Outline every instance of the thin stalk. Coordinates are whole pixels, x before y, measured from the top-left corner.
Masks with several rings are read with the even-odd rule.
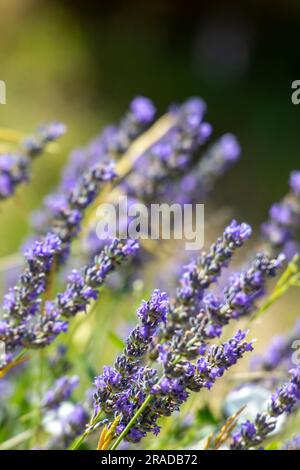
[[[29,429],[5,441],[0,444],[0,450],[9,450],[14,448],[21,444],[22,444],[27,441],[34,435],[35,431],[34,429]]]
[[[116,450],[119,445],[121,442],[126,436],[138,418],[142,413],[150,402],[154,395],[150,394],[146,397],[146,398],[143,403],[137,411],[130,421],[116,440],[110,450]]]
[[[90,433],[90,431],[86,430],[73,444],[70,448],[70,450],[77,450],[88,436]]]
[[[102,410],[100,410],[94,418],[92,418],[88,425],[86,430],[84,431],[82,435],[78,437],[70,447],[69,450],[77,450],[88,436],[94,431],[94,426],[98,423],[101,418],[102,412]]]
[[[126,436],[138,418],[142,413],[150,402],[153,397],[153,394],[149,394],[145,399],[141,406],[140,407],[127,425],[122,432],[118,437],[113,445],[110,450],[116,450],[120,443]],[[175,365],[182,359],[182,355],[177,355],[174,359],[173,364]],[[164,379],[165,375],[164,375],[158,380],[157,385]],[[193,338],[190,342],[190,344],[193,344],[197,338]]]

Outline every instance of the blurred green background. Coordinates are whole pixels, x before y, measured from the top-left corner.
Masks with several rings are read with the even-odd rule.
[[[266,217],[268,206],[286,192],[289,171],[299,166],[299,121],[300,107],[291,103],[291,82],[300,77],[299,49],[300,3],[286,0],[239,2],[218,1],[202,2],[165,0],[148,2],[130,0],[106,2],[49,0],[0,0],[0,79],[5,80],[7,88],[7,104],[0,107],[1,126],[31,132],[37,124],[53,119],[64,121],[70,130],[61,144],[59,155],[45,156],[36,162],[32,185],[24,187],[18,194],[18,204],[10,202],[2,206],[2,223],[0,229],[0,255],[13,252],[23,238],[27,227],[26,214],[28,209],[38,205],[41,197],[56,181],[61,167],[70,149],[83,144],[99,130],[103,124],[116,120],[120,117],[130,99],[137,94],[144,94],[152,98],[162,113],[172,101],[181,100],[191,95],[201,95],[208,103],[207,119],[213,124],[216,136],[225,131],[235,132],[242,144],[243,154],[241,162],[221,181],[213,197],[223,205],[234,206],[236,215],[257,225]]]

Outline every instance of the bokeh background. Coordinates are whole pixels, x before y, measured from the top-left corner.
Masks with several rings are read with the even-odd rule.
[[[58,180],[60,171],[71,149],[83,145],[106,124],[118,120],[133,96],[141,94],[151,97],[161,114],[173,102],[195,95],[203,97],[208,105],[207,119],[213,124],[216,137],[225,132],[233,132],[239,138],[242,148],[242,160],[219,183],[213,195],[216,207],[230,207],[236,217],[253,224],[256,230],[266,217],[269,206],[287,192],[289,171],[300,167],[299,149],[300,133],[300,107],[291,103],[291,82],[300,78],[299,36],[300,26],[300,2],[288,0],[224,1],[155,0],[142,2],[137,0],[109,1],[71,0],[0,0],[0,79],[7,83],[7,104],[0,107],[0,126],[31,133],[38,124],[53,120],[64,121],[68,127],[68,133],[60,142],[59,152],[36,160],[31,184],[20,188],[16,196],[1,206],[0,237],[0,256],[5,257],[16,252],[29,230],[27,213],[40,205],[42,198]],[[88,348],[88,364],[110,364],[120,347],[113,334],[115,324],[123,325],[134,314],[132,305],[140,302],[141,293],[124,298],[104,298],[106,315],[96,321],[95,316],[75,325],[71,331],[76,348],[71,349],[78,371],[84,380],[83,391],[90,382],[83,356],[77,356]],[[273,334],[282,328],[287,330],[298,314],[299,292],[294,292],[274,309],[273,316],[257,327],[261,350]],[[217,391],[212,398],[217,401]]]

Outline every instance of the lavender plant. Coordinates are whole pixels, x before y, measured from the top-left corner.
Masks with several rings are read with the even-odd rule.
[[[211,388],[217,378],[222,376],[226,370],[237,362],[245,352],[252,350],[252,344],[244,341],[246,334],[240,331],[231,339],[220,347],[216,346],[207,347],[207,340],[221,334],[223,325],[231,319],[247,314],[253,309],[254,302],[264,291],[265,277],[274,276],[282,261],[281,257],[271,260],[261,253],[246,274],[235,276],[232,285],[225,290],[225,305],[214,302],[214,317],[208,312],[201,311],[201,300],[207,306],[207,300],[203,299],[205,289],[215,282],[223,267],[227,265],[233,253],[251,233],[250,227],[245,224],[239,225],[234,221],[225,229],[224,234],[211,249],[208,255],[204,254],[198,263],[193,263],[193,269],[187,271],[188,275],[183,277],[174,304],[185,305],[184,315],[176,317],[177,322],[174,326],[172,304],[165,308],[165,294],[155,291],[150,301],[146,304],[148,313],[155,304],[161,313],[156,319],[142,316],[142,327],[136,327],[128,338],[124,355],[118,358],[114,369],[105,369],[103,374],[96,379],[95,412],[96,418],[103,413],[111,419],[119,415],[115,443],[112,448],[116,448],[123,438],[137,442],[150,431],[156,433],[160,432],[156,421],[162,416],[168,416],[178,409],[187,399],[190,391],[199,391],[203,388]],[[164,373],[161,377],[153,367],[143,366],[135,369],[147,352],[163,366]],[[134,368],[129,360],[131,356],[139,359]],[[216,326],[206,329],[211,317]],[[127,369],[132,375],[132,382],[128,382]],[[145,320],[150,322],[149,329],[145,331]],[[94,424],[90,425],[89,431],[93,429]],[[200,356],[196,363],[192,362]],[[138,310],[139,317],[142,310]],[[97,420],[96,425],[101,421]]]
[[[98,297],[98,289],[103,285],[108,274],[114,270],[116,266],[125,260],[134,253],[138,246],[135,241],[123,241],[115,240],[95,258],[92,264],[83,268],[81,272],[73,271],[69,278],[65,292],[57,295],[56,300],[43,302],[41,296],[45,291],[47,278],[56,255],[60,253],[62,243],[56,235],[49,233],[42,242],[37,242],[27,254],[28,267],[21,275],[18,284],[5,296],[3,321],[1,321],[0,340],[4,343],[6,353],[2,360],[1,368],[5,367],[13,359],[13,353],[20,348],[38,348],[47,346],[61,333],[66,331],[69,325],[66,319],[86,310],[87,306]]]
[[[299,434],[292,439],[285,443],[285,444],[282,450],[299,450],[300,448],[300,441]]]
[[[206,389],[209,402],[211,388],[237,365],[251,374],[242,361],[254,347],[254,341],[246,339],[245,322],[251,328],[256,317],[266,311],[291,288],[300,285],[299,267],[295,257],[278,280],[272,293],[268,296],[268,285],[284,266],[284,261],[298,251],[300,177],[298,171],[291,173],[289,194],[271,208],[268,221],[262,225],[263,243],[259,242],[246,256],[247,262],[237,265],[237,255],[253,233],[249,224],[232,220],[213,244],[193,257],[183,252],[182,247],[169,244],[169,259],[181,269],[175,292],[165,292],[159,277],[165,275],[164,264],[157,255],[164,251],[165,244],[158,240],[151,251],[145,242],[127,239],[99,240],[95,235],[96,207],[99,202],[108,201],[115,204],[119,195],[127,195],[131,203],[142,202],[148,207],[154,202],[187,204],[206,201],[218,181],[241,156],[240,144],[233,134],[226,133],[209,145],[213,127],[205,119],[206,105],[202,99],[195,97],[169,108],[166,114],[155,122],[155,107],[147,97],[137,97],[129,104],[129,108],[118,124],[107,127],[85,147],[72,152],[58,184],[44,200],[41,209],[31,214],[32,240],[26,242],[25,260],[19,276],[5,295],[0,322],[0,395],[11,402],[17,394],[20,404],[0,408],[0,424],[6,440],[0,444],[0,450],[22,446],[29,448],[63,449],[94,445],[91,435],[95,430],[101,433],[97,448],[116,450],[120,445],[157,447],[168,445],[168,422],[184,422],[185,446],[199,444],[198,430],[217,448],[230,437],[233,427],[237,426],[229,444],[232,450],[257,448],[270,439],[280,416],[295,413],[299,404],[299,366],[291,370],[291,379],[286,382],[287,365],[292,362],[291,345],[298,338],[299,328],[274,340],[267,352],[256,361],[256,368],[274,378],[278,371],[285,376],[270,381],[268,387],[280,386],[271,398],[266,412],[258,413],[253,421],[243,419],[243,410],[238,410],[222,427],[216,439],[210,439],[200,418],[202,410],[185,414],[185,403],[199,403]],[[28,179],[32,161],[65,132],[65,125],[54,123],[40,128],[35,136],[21,141],[19,152],[0,156],[0,200],[13,196],[18,184]],[[147,301],[142,301],[136,312],[137,324],[132,327],[128,303],[139,301],[143,290],[152,292]],[[124,280],[117,289],[110,290],[108,278],[118,273]],[[297,435],[293,440],[276,442],[278,448],[298,448]],[[222,424],[209,410],[213,432]],[[108,366],[112,350],[119,350],[113,366]],[[189,442],[186,431],[192,426],[195,442]],[[64,343],[55,349],[58,335]],[[120,323],[125,331],[119,336]],[[20,434],[15,436],[14,422]],[[72,396],[75,389],[79,402]],[[175,439],[176,449],[182,444]],[[27,388],[35,390],[31,397]],[[84,398],[86,386],[89,399]],[[104,366],[99,376],[99,365]],[[91,381],[94,385],[91,398]],[[169,277],[176,278],[175,271]]]
[[[54,122],[40,127],[37,131],[36,135],[30,137],[26,137],[21,143],[21,147],[19,151],[11,153],[0,154],[0,201],[6,199],[12,195],[13,195],[17,187],[23,182],[28,181],[31,166],[33,159],[42,154],[47,148],[48,144],[60,138],[66,131],[64,124],[56,122]]]
[[[275,429],[278,417],[286,413],[292,413],[299,404],[300,394],[300,368],[298,367],[291,370],[291,379],[280,387],[271,397],[269,402],[268,409],[265,413],[258,414],[254,422],[247,421],[242,424],[240,431],[234,434],[231,446],[232,450],[245,450],[251,448],[256,447],[265,440],[268,435]]]
[[[293,329],[285,334],[278,335],[273,337],[271,343],[263,355],[254,358],[252,366],[254,370],[271,371],[277,370],[281,367],[286,368],[292,366],[292,357],[295,352],[294,344],[297,344],[300,334],[300,324],[298,320]]]

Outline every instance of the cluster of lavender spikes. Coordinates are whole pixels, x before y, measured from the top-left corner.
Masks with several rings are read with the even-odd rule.
[[[299,244],[298,237],[300,225],[300,171],[293,171],[290,176],[290,192],[278,203],[272,205],[269,212],[269,220],[262,225],[262,235],[275,252],[284,252],[290,260],[299,250]]]
[[[33,159],[43,153],[48,143],[55,141],[65,133],[65,126],[61,123],[57,123],[53,122],[38,129],[36,136],[26,138],[22,143],[21,150],[17,153],[6,153],[0,155],[0,201],[6,199],[14,193],[18,185],[23,182],[28,181],[30,167]]]
[[[88,405],[86,402],[82,403],[72,403],[73,393],[79,382],[79,376],[69,376],[63,375],[56,380],[50,389],[48,389],[44,395],[41,405],[41,411],[43,415],[43,422],[45,431],[53,435],[44,447],[48,450],[56,449],[66,449],[77,436],[83,431],[88,419]]]
[[[230,259],[237,248],[243,245],[244,241],[251,235],[251,228],[246,224],[239,224],[234,220],[225,230],[222,237],[213,245],[208,253],[202,253],[198,260],[195,260],[187,266],[180,280],[180,286],[177,290],[176,296],[170,303],[167,324],[162,326],[157,342],[160,343],[162,339],[172,340],[174,350],[179,353],[191,358],[195,357],[210,339],[221,336],[223,327],[228,324],[230,320],[239,318],[250,314],[255,309],[255,302],[264,292],[267,278],[275,276],[277,271],[282,265],[284,258],[281,254],[273,260],[266,254],[258,253],[247,270],[232,276],[221,298],[211,293],[205,295],[205,290],[215,283],[224,268],[228,266]],[[154,359],[157,355],[157,350],[151,352]]]
[[[129,337],[123,355],[118,358],[113,369],[105,368],[104,373],[96,379],[95,412],[104,411],[106,418],[121,417],[116,433],[121,433],[147,397],[151,396],[151,404],[147,405],[127,434],[126,439],[137,442],[150,431],[158,433],[157,421],[160,416],[167,416],[179,408],[189,395],[189,390],[198,391],[204,387],[211,388],[217,378],[222,376],[226,370],[240,359],[246,351],[252,351],[252,344],[245,341],[245,333],[240,331],[227,342],[219,346],[207,346],[207,340],[221,334],[222,326],[231,320],[247,314],[254,308],[254,301],[263,293],[267,276],[274,276],[282,261],[281,257],[273,260],[259,253],[247,272],[235,276],[230,285],[224,292],[224,303],[209,302],[204,296],[204,290],[217,280],[223,268],[227,266],[234,252],[249,237],[251,230],[247,224],[238,225],[234,220],[225,230],[223,235],[211,248],[208,254],[204,253],[197,262],[189,265],[187,273],[181,280],[181,285],[177,292],[177,297],[165,308],[165,296],[156,290],[153,298],[146,304],[147,320],[152,304],[159,305],[160,315],[156,316],[155,327],[145,328],[144,319],[145,311],[139,316],[142,320],[142,325],[135,328]],[[159,378],[157,371],[140,362],[147,357],[158,360],[163,366],[163,376]],[[174,325],[174,304],[185,314],[177,317]],[[195,363],[191,361],[200,357]]]
[[[279,367],[279,366],[283,366],[285,370],[291,367],[291,360],[292,356],[295,351],[293,348],[294,342],[299,341],[300,335],[300,321],[298,320],[292,330],[285,334],[278,335],[273,338],[270,345],[262,356],[254,357],[252,363],[252,367],[254,370],[273,371]]]
[[[130,104],[129,109],[118,125],[107,126],[86,148],[74,150],[70,156],[69,161],[64,169],[60,183],[54,192],[46,196],[44,200],[44,207],[40,210],[33,213],[31,219],[33,228],[40,233],[45,233],[45,227],[50,227],[54,218],[62,219],[61,211],[71,210],[74,208],[69,206],[67,195],[71,192],[78,193],[77,185],[83,174],[86,174],[85,180],[92,179],[91,168],[100,175],[102,169],[106,168],[109,176],[109,170],[111,173],[110,177],[113,178],[113,167],[112,162],[117,159],[128,149],[130,145],[153,121],[155,114],[155,109],[153,104],[148,98],[142,97],[136,97]]]
[[[63,249],[59,261],[64,263],[69,254],[71,241],[77,236],[80,230],[82,218],[87,207],[95,200],[104,184],[113,180],[116,176],[113,163],[99,163],[84,173],[67,198],[64,204],[61,205],[56,214],[52,219],[51,228],[54,233],[59,236]]]
[[[64,413],[64,408],[58,412],[59,433],[55,436],[50,439],[46,446],[46,450],[64,450],[68,448],[74,439],[82,433],[88,420],[88,413],[85,407],[81,404],[77,403],[65,412]]]
[[[203,199],[211,192],[219,178],[223,175],[236,163],[240,156],[241,151],[240,146],[235,136],[229,133],[225,134],[210,146],[200,160],[191,171],[186,174],[179,182],[177,187],[174,188],[174,193],[175,199],[182,203],[189,203],[197,201],[200,197]]]
[[[84,406],[77,402],[67,413],[58,412],[60,431],[56,436],[51,438],[46,446],[48,450],[66,450],[77,436],[79,436],[83,431],[88,420],[88,412]]]
[[[240,430],[234,434],[231,446],[231,450],[245,450],[256,447],[266,439],[266,438],[276,427],[278,417],[286,413],[291,413],[295,407],[299,405],[300,395],[300,366],[291,370],[291,379],[280,387],[276,391],[271,397],[269,402],[267,412],[258,414],[253,422],[248,420],[242,424]]]
[[[105,413],[107,417],[113,418],[116,413],[122,413],[122,418],[118,426],[118,431],[123,430],[128,421],[128,417],[132,416],[137,407],[142,404],[147,392],[149,393],[153,384],[157,381],[157,372],[153,369],[141,365],[143,360],[147,354],[152,339],[155,334],[160,323],[165,321],[166,315],[168,308],[168,299],[166,293],[155,290],[148,302],[143,302],[137,312],[140,323],[134,328],[127,339],[125,348],[122,355],[118,357],[113,368],[109,367],[105,367],[102,375],[98,376],[95,380],[96,391],[95,396],[95,407],[97,414],[100,410]],[[127,437],[134,440],[132,433]]]
[[[134,416],[134,423],[125,437],[128,441],[139,442],[148,432],[159,433],[158,419],[162,416],[169,416],[187,400],[191,391],[197,392],[204,388],[210,389],[218,379],[246,353],[252,351],[252,343],[245,340],[246,333],[240,330],[229,340],[219,345],[208,345],[212,339],[221,336],[224,327],[232,320],[251,314],[255,309],[255,301],[264,294],[267,279],[276,275],[285,257],[278,252],[282,250],[289,256],[294,251],[300,220],[300,171],[291,174],[290,185],[291,191],[280,204],[273,205],[270,211],[270,219],[263,227],[263,232],[276,257],[272,258],[264,253],[258,253],[247,269],[232,276],[221,295],[207,292],[220,278],[235,252],[250,237],[251,227],[233,221],[207,253],[202,253],[184,269],[175,297],[170,300],[165,292],[155,290],[148,302],[143,302],[137,312],[139,322],[127,338],[123,353],[118,357],[113,367],[105,367],[103,374],[95,379],[95,415],[101,414],[101,423],[118,419],[116,437],[122,433]],[[155,110],[151,101],[143,97],[137,97],[131,102],[129,110],[118,126],[109,127],[85,149],[74,152],[57,190],[45,200],[46,212],[35,217],[39,232],[45,235],[26,252],[27,265],[14,288],[4,298],[3,317],[0,321],[0,341],[5,343],[5,357],[0,358],[0,368],[5,367],[22,348],[35,348],[47,346],[61,333],[67,330],[69,319],[86,309],[99,295],[99,290],[115,267],[136,253],[137,242],[114,240],[80,270],[73,270],[69,276],[65,290],[55,296],[54,300],[48,300],[51,277],[56,268],[68,260],[71,242],[78,236],[85,211],[96,198],[103,185],[116,179],[113,160],[119,159],[128,149],[132,143],[153,121]],[[206,105],[201,99],[193,98],[183,104],[170,110],[174,123],[164,136],[152,145],[141,155],[131,173],[120,187],[130,196],[148,202],[160,197],[181,203],[193,202],[210,192],[217,179],[240,157],[240,146],[233,135],[226,134],[208,148],[198,163],[197,153],[211,135],[211,125],[203,121]],[[254,423],[247,421],[233,438],[232,449],[255,448],[275,428],[277,419],[281,414],[292,411],[300,398],[300,368],[292,370],[292,378],[273,395],[267,412],[257,416]],[[27,179],[30,160],[40,154],[48,143],[57,139],[65,130],[63,124],[55,123],[40,129],[37,137],[24,140],[22,156],[3,155],[0,160],[0,199],[7,197],[21,181]],[[49,443],[49,447],[66,448],[82,430],[87,418],[85,407],[78,403],[65,420],[61,436]],[[77,377],[64,377],[59,378],[45,395],[42,405],[43,411],[56,412],[64,401],[69,400],[78,382]],[[281,343],[272,353],[272,367],[277,366],[275,356],[285,352],[286,343]],[[147,365],[147,360],[159,362],[157,368]]]
[[[56,255],[60,253],[61,247],[60,239],[56,235],[49,233],[42,242],[36,242],[33,248],[26,254],[28,265],[20,277],[18,284],[5,296],[4,307],[4,317],[0,324],[0,341],[5,342],[6,356],[2,360],[2,368],[12,359],[13,353],[20,348],[27,348],[44,347],[53,341],[56,336],[67,329],[68,323],[65,319],[73,316],[79,312],[84,311],[90,303],[98,297],[98,290],[104,283],[108,275],[121,263],[137,251],[138,245],[136,241],[127,240],[123,241],[115,240],[98,255],[91,264],[71,274],[65,292],[58,294],[55,300],[43,302],[42,295],[45,291],[48,277]]]
[[[67,377],[69,376],[62,376],[56,380],[52,387],[46,392],[43,399],[42,406],[45,409],[54,409],[58,408],[62,401],[64,401],[70,398],[74,390],[79,384],[79,377],[77,376]]]
[[[172,349],[170,343],[161,344],[159,361],[164,365],[164,374],[160,378],[156,369],[151,368],[141,363],[149,351],[149,347],[157,331],[159,324],[165,322],[168,306],[166,294],[156,290],[149,301],[142,304],[137,313],[140,319],[140,323],[128,337],[123,354],[117,358],[114,368],[105,367],[103,374],[95,378],[95,414],[100,411],[104,414],[103,423],[108,419],[112,420],[118,415],[120,419],[115,433],[120,434],[146,399],[150,396],[150,401],[133,425],[125,438],[130,441],[138,442],[150,431],[157,435],[160,429],[156,421],[162,416],[170,416],[189,397],[189,390],[198,391],[205,387],[210,389],[217,378],[222,376],[227,369],[233,365],[248,351],[252,351],[252,345],[244,340],[246,334],[240,331],[232,338],[220,346],[213,346],[194,364],[175,354]]]

